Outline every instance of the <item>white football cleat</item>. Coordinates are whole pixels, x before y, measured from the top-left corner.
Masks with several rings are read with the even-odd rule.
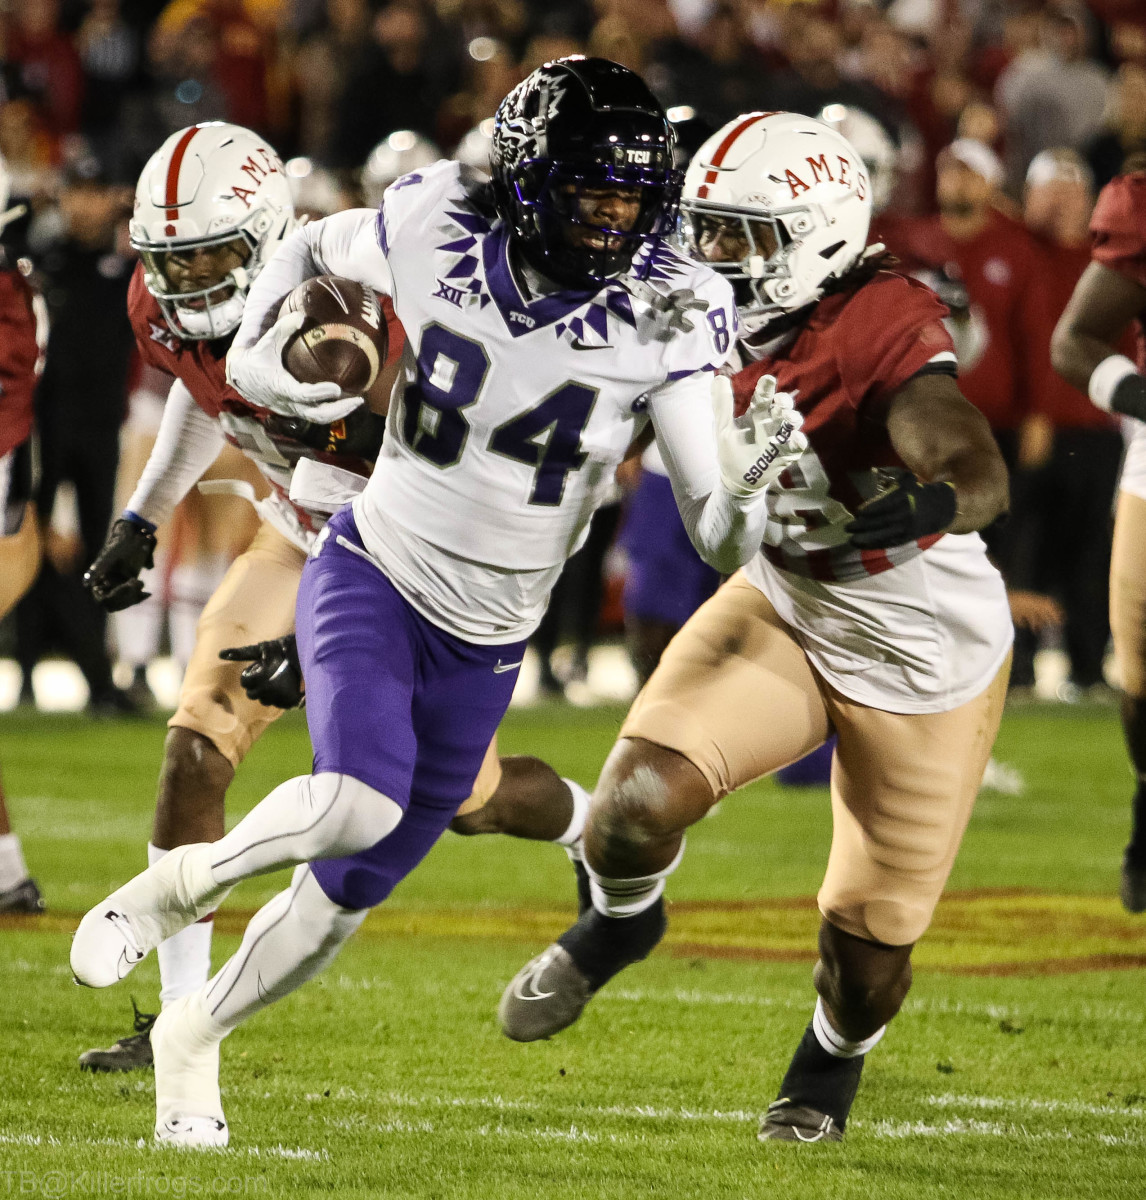
[[[163,1009],[151,1031],[151,1041],[155,1070],[156,1116],[154,1135],[157,1142],[175,1147],[196,1148],[225,1147],[229,1141],[229,1129],[223,1112],[218,1081],[221,1037],[208,1032],[209,1019],[202,1011],[198,992],[180,998]]]
[[[75,933],[71,949],[71,968],[77,983],[92,987],[107,987],[124,978],[147,954],[164,940],[212,912],[231,888],[215,884],[206,855],[188,856],[207,844],[190,844],[176,848],[86,913]]]

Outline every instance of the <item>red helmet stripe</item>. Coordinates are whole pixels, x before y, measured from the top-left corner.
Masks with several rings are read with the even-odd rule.
[[[200,126],[194,126],[185,131],[174,149],[167,173],[166,188],[167,220],[173,220],[177,218],[178,190],[178,180],[181,167],[188,145],[199,130]]]
[[[719,173],[714,168],[718,168],[733,145],[743,132],[764,118],[776,114],[769,112],[752,114],[736,125],[726,136],[717,148],[711,159],[711,167],[706,173],[705,179],[698,189],[698,198],[703,199],[707,197],[709,186],[716,182]]]

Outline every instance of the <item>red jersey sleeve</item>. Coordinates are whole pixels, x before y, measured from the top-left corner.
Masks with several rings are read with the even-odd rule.
[[[852,405],[857,408],[886,403],[908,381],[938,358],[955,372],[954,344],[942,320],[949,312],[931,289],[912,278],[882,271],[852,296],[837,318],[834,328],[835,355],[841,381]]]
[[[175,340],[154,299],[148,291],[144,281],[143,267],[140,262],[136,267],[130,282],[127,302],[129,319],[133,329],[140,357],[146,363],[163,371],[169,375],[175,375],[173,347]]]
[[[33,423],[33,399],[38,373],[40,350],[37,338],[37,322],[32,302],[33,296],[30,286],[16,270],[0,270],[0,457],[28,439]]]
[[[386,366],[394,363],[400,356],[405,344],[405,338],[404,331],[393,307],[391,300],[386,296],[380,295],[379,298],[383,315],[387,324],[388,344]]]
[[[1116,177],[1101,190],[1091,220],[1091,231],[1093,238],[1092,259],[1146,287],[1146,171]]]

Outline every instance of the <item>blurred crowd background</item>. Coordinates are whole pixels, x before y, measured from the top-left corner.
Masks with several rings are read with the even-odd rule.
[[[1103,696],[1110,513],[1123,442],[1121,428],[1050,371],[1049,335],[1088,259],[1087,224],[1096,190],[1121,171],[1146,166],[1146,5],[1139,0],[1091,0],[1087,5],[1019,0],[439,0],[7,0],[0,15],[0,146],[23,217],[3,229],[5,247],[32,264],[53,320],[37,411],[44,471],[39,505],[51,529],[42,577],[0,633],[0,650],[19,662],[20,699],[34,704],[33,669],[46,656],[64,654],[80,666],[95,711],[126,712],[151,703],[147,669],[158,655],[187,658],[196,615],[255,521],[239,500],[190,496],[165,536],[149,603],[107,624],[78,583],[144,464],[168,382],[138,368],[124,305],[134,261],[125,233],[135,179],[147,158],[171,132],[198,121],[226,119],[260,131],[284,157],[301,211],[317,215],[368,202],[395,176],[444,154],[482,163],[496,104],[532,67],[579,51],[611,58],[641,73],[669,110],[686,153],[729,118],[753,109],[792,110],[836,122],[870,163],[879,209],[872,232],[949,303],[966,393],[988,416],[1014,472],[1014,515],[990,540],[1007,576],[1021,638],[1013,686],[1030,690],[1038,646],[1061,646],[1068,664],[1055,692],[1060,700]],[[570,565],[538,641],[537,685],[544,694],[590,700],[589,651],[627,626],[632,680],[644,676],[667,638],[717,580],[700,575],[671,603],[640,612],[634,578],[655,578],[656,527],[675,537],[674,512],[654,457],[621,475],[615,505],[598,516],[589,544]],[[243,473],[231,460],[215,473]]]

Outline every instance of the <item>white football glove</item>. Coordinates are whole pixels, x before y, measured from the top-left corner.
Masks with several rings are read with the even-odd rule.
[[[291,337],[299,331],[306,318],[302,312],[292,312],[280,318],[255,344],[244,349],[233,346],[227,357],[226,372],[228,382],[246,399],[253,404],[285,416],[305,419],[320,424],[329,424],[343,418],[365,402],[361,396],[344,396],[336,383],[300,383],[283,366],[283,352]]]
[[[717,448],[722,480],[727,491],[740,497],[749,497],[760,493],[799,458],[808,445],[807,438],[800,430],[803,420],[791,395],[775,391],[776,379],[766,374],[758,381],[746,413],[740,417],[733,417],[734,403],[731,381],[726,375],[716,375],[712,385],[712,399],[716,426]]]

